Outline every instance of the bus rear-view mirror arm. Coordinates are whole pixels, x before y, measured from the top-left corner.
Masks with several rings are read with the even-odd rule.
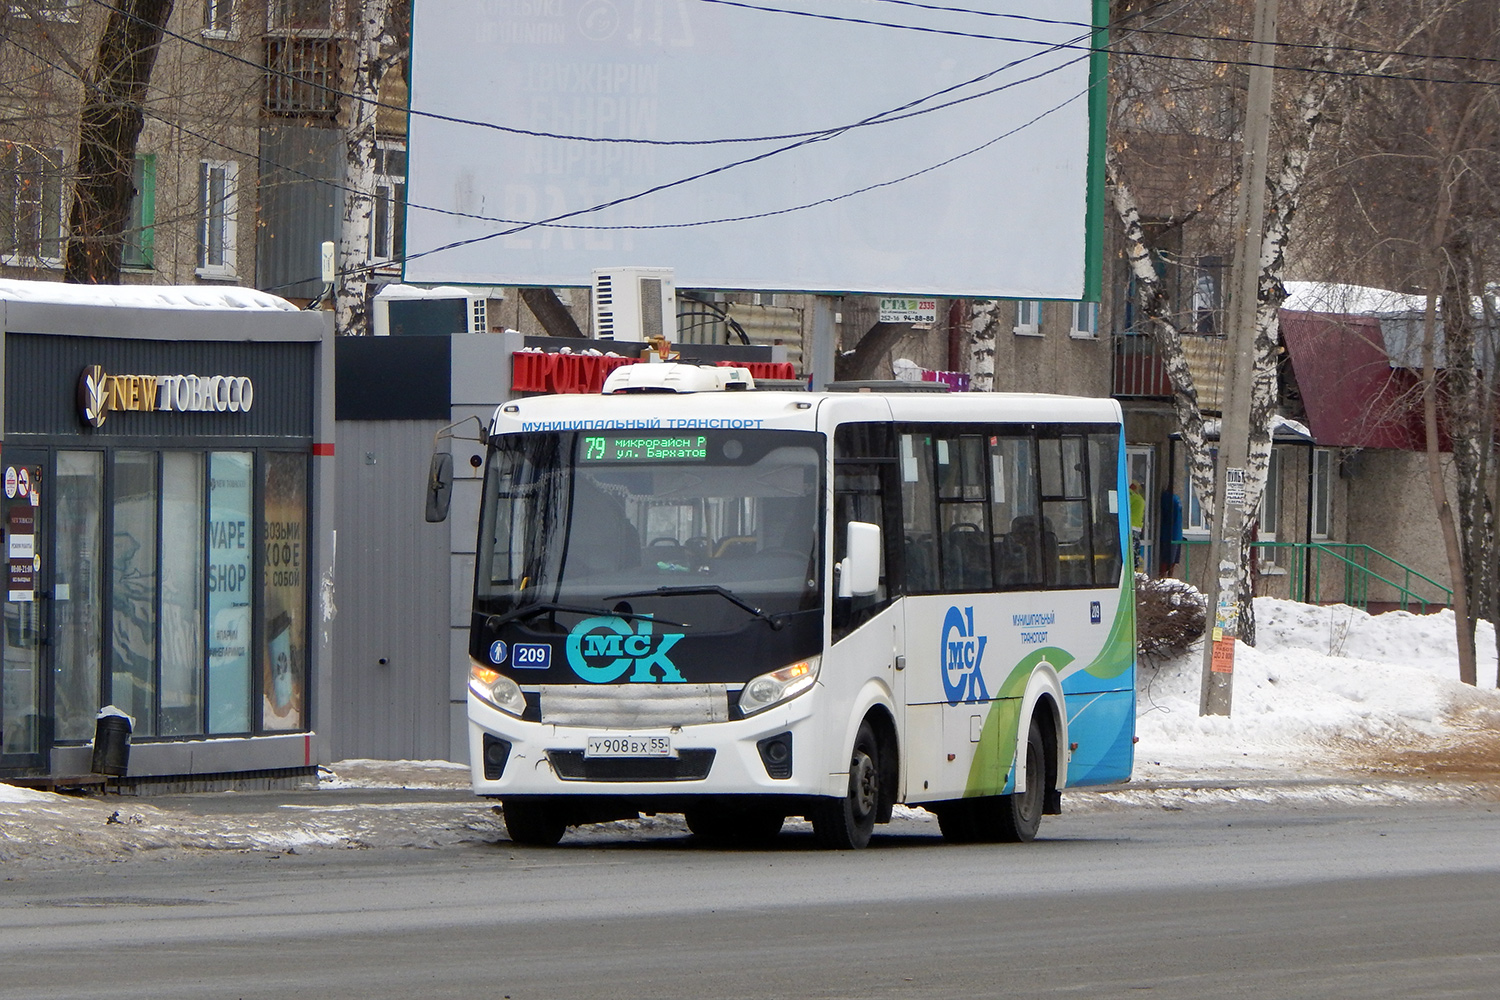
[[[443,427],[435,434],[426,491],[425,520],[429,523],[441,523],[447,519],[451,501],[453,473],[453,462],[451,453],[439,451],[439,444],[444,437],[461,440],[473,440],[485,446],[488,440],[488,429],[478,417],[471,416]],[[454,430],[471,420],[478,425],[477,435],[471,438],[456,434]],[[480,458],[477,454],[470,462],[477,468],[480,464]]]
[[[838,597],[864,597],[873,595],[878,591],[881,547],[881,528],[877,525],[865,522],[850,521],[846,527],[846,558],[839,563]]]

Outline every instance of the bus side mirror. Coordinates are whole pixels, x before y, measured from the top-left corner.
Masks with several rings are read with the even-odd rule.
[[[877,525],[864,522],[850,521],[846,528],[846,556],[840,565],[839,597],[867,597],[877,593],[879,584],[881,545],[881,528]]]
[[[453,462],[451,453],[437,452],[432,455],[427,486],[425,518],[428,523],[440,523],[447,519],[452,494]]]

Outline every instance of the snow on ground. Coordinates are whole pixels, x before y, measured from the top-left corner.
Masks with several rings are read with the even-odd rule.
[[[1262,597],[1256,601],[1257,647],[1237,646],[1230,717],[1198,715],[1202,673],[1201,644],[1185,655],[1158,662],[1143,661],[1138,676],[1137,777],[1148,780],[1188,780],[1204,776],[1306,779],[1361,773],[1401,773],[1413,754],[1446,752],[1479,740],[1493,748],[1500,733],[1500,692],[1496,691],[1496,656],[1494,627],[1482,622],[1478,639],[1479,685],[1472,687],[1459,683],[1454,618],[1450,611],[1424,616],[1399,611],[1373,616],[1345,605],[1315,606]]]
[[[1256,600],[1258,647],[1237,647],[1231,717],[1200,717],[1201,647],[1175,658],[1143,662],[1139,671],[1136,772],[1127,787],[1066,795],[1065,810],[1185,808],[1223,804],[1388,804],[1495,796],[1500,783],[1500,713],[1494,628],[1480,626],[1477,688],[1459,683],[1453,615],[1393,612],[1373,617],[1347,606],[1317,607],[1264,598]],[[503,826],[490,801],[469,797],[467,767],[449,762],[347,760],[324,769],[315,791],[262,797],[234,792],[190,796],[78,798],[0,784],[0,862],[28,858],[45,862],[171,856],[194,850],[293,852],[319,848],[434,847],[504,840]],[[637,837],[682,836],[682,818],[666,815],[606,826]],[[932,820],[924,810],[900,808],[899,817]],[[410,795],[360,795],[364,790],[405,789]]]

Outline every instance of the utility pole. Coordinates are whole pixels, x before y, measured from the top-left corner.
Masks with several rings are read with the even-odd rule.
[[[1209,553],[1209,587],[1210,633],[1204,645],[1200,715],[1230,715],[1232,700],[1234,644],[1240,633],[1238,594],[1240,542],[1245,522],[1245,471],[1248,460],[1249,416],[1254,376],[1254,345],[1264,224],[1265,193],[1277,22],[1277,0],[1257,0],[1243,139],[1241,179],[1236,208],[1237,230],[1234,270],[1235,281],[1230,302],[1227,354],[1229,374],[1223,397],[1215,478],[1214,517]]]

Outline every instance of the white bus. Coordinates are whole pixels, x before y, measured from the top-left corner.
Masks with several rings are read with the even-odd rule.
[[[470,642],[470,747],[475,793],[500,799],[510,837],[520,844],[554,845],[569,826],[659,812],[682,812],[691,831],[708,842],[747,844],[775,837],[787,816],[806,816],[823,847],[862,848],[899,802],[927,807],[950,841],[1030,841],[1065,787],[1126,781],[1133,761],[1135,637],[1120,407],[1112,400],[1033,394],[750,391],[744,370],[641,363],[612,373],[603,394],[522,398],[499,406],[489,428]]]

